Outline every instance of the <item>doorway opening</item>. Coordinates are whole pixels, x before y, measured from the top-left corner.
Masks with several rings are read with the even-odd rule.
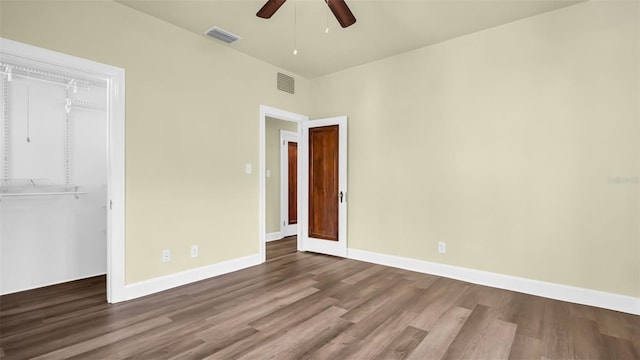
[[[283,212],[281,203],[282,199],[280,193],[283,187],[280,177],[283,169],[278,170],[278,181],[272,181],[274,173],[267,165],[267,156],[270,155],[271,164],[276,160],[281,168],[282,162],[279,149],[283,146],[280,137],[280,129],[300,135],[300,123],[309,120],[307,116],[269,107],[262,105],[260,109],[260,143],[259,147],[260,155],[259,177],[260,197],[260,224],[259,228],[260,234],[259,241],[261,261],[266,261],[266,241],[282,239],[282,233],[287,224],[283,224],[281,218]],[[273,124],[273,129],[277,130],[277,146],[268,152],[267,145],[267,126]],[[295,226],[295,236],[299,239],[300,226]],[[267,186],[274,190],[268,201]],[[300,251],[299,240],[296,240],[296,249]],[[299,194],[299,185],[297,182],[298,189],[295,193]],[[280,124],[284,129],[275,124]],[[299,198],[297,204],[299,209]]]
[[[309,120],[306,116],[260,105],[260,133],[259,210],[259,241],[261,261],[266,261],[267,222],[266,197],[267,172],[266,161],[266,126],[268,118],[297,123],[298,144],[297,149],[297,185],[296,242],[298,251],[310,251],[347,258],[347,116],[342,116],[330,118]],[[324,132],[324,129],[333,129],[329,136],[312,136],[311,134]],[[318,235],[327,233],[327,231],[334,235],[330,238]],[[312,228],[310,215],[314,217]]]
[[[266,121],[265,141],[266,147],[266,168],[265,172],[266,190],[266,260],[267,260],[297,252],[297,204],[298,200],[297,193],[297,163],[298,123],[282,120],[267,116]]]

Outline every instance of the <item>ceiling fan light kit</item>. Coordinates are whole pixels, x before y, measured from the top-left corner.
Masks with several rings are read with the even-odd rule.
[[[356,22],[356,19],[344,0],[324,0],[342,28],[348,27],[352,25]],[[268,19],[272,17],[275,12],[287,1],[285,0],[268,0],[256,14],[260,18]]]

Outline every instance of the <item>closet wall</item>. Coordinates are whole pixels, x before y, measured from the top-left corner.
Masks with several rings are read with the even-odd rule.
[[[0,295],[106,273],[107,204],[107,92],[105,84],[96,79],[78,78],[80,86],[65,86],[73,77],[68,73],[62,74],[55,68],[30,67],[33,72],[12,69],[3,58],[0,92],[2,108],[1,158],[2,180],[0,192]]]

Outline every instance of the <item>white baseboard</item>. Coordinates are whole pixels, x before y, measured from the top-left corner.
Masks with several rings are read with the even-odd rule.
[[[273,232],[271,233],[267,233],[265,236],[265,241],[268,242],[283,239],[284,236],[283,236],[281,232]]]
[[[349,248],[347,254],[347,258],[388,266],[455,279],[472,283],[549,298],[559,300],[614,310],[632,314],[640,315],[640,298],[576,287],[489,272],[401,257]]]
[[[182,272],[156,278],[128,285],[125,285],[124,300],[129,300],[148,295],[209,278],[239,270],[260,264],[261,260],[260,253],[248,256],[230,260]]]
[[[292,225],[287,225],[281,228],[282,237],[294,236],[297,235],[298,231],[298,225],[296,224]]]

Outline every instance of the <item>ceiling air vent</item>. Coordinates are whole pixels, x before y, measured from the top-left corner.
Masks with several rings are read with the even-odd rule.
[[[212,37],[228,44],[230,44],[242,38],[232,33],[218,27],[214,26],[205,32],[205,35]]]
[[[277,73],[277,89],[291,94],[294,94],[295,90],[295,79],[292,77],[281,73]]]

